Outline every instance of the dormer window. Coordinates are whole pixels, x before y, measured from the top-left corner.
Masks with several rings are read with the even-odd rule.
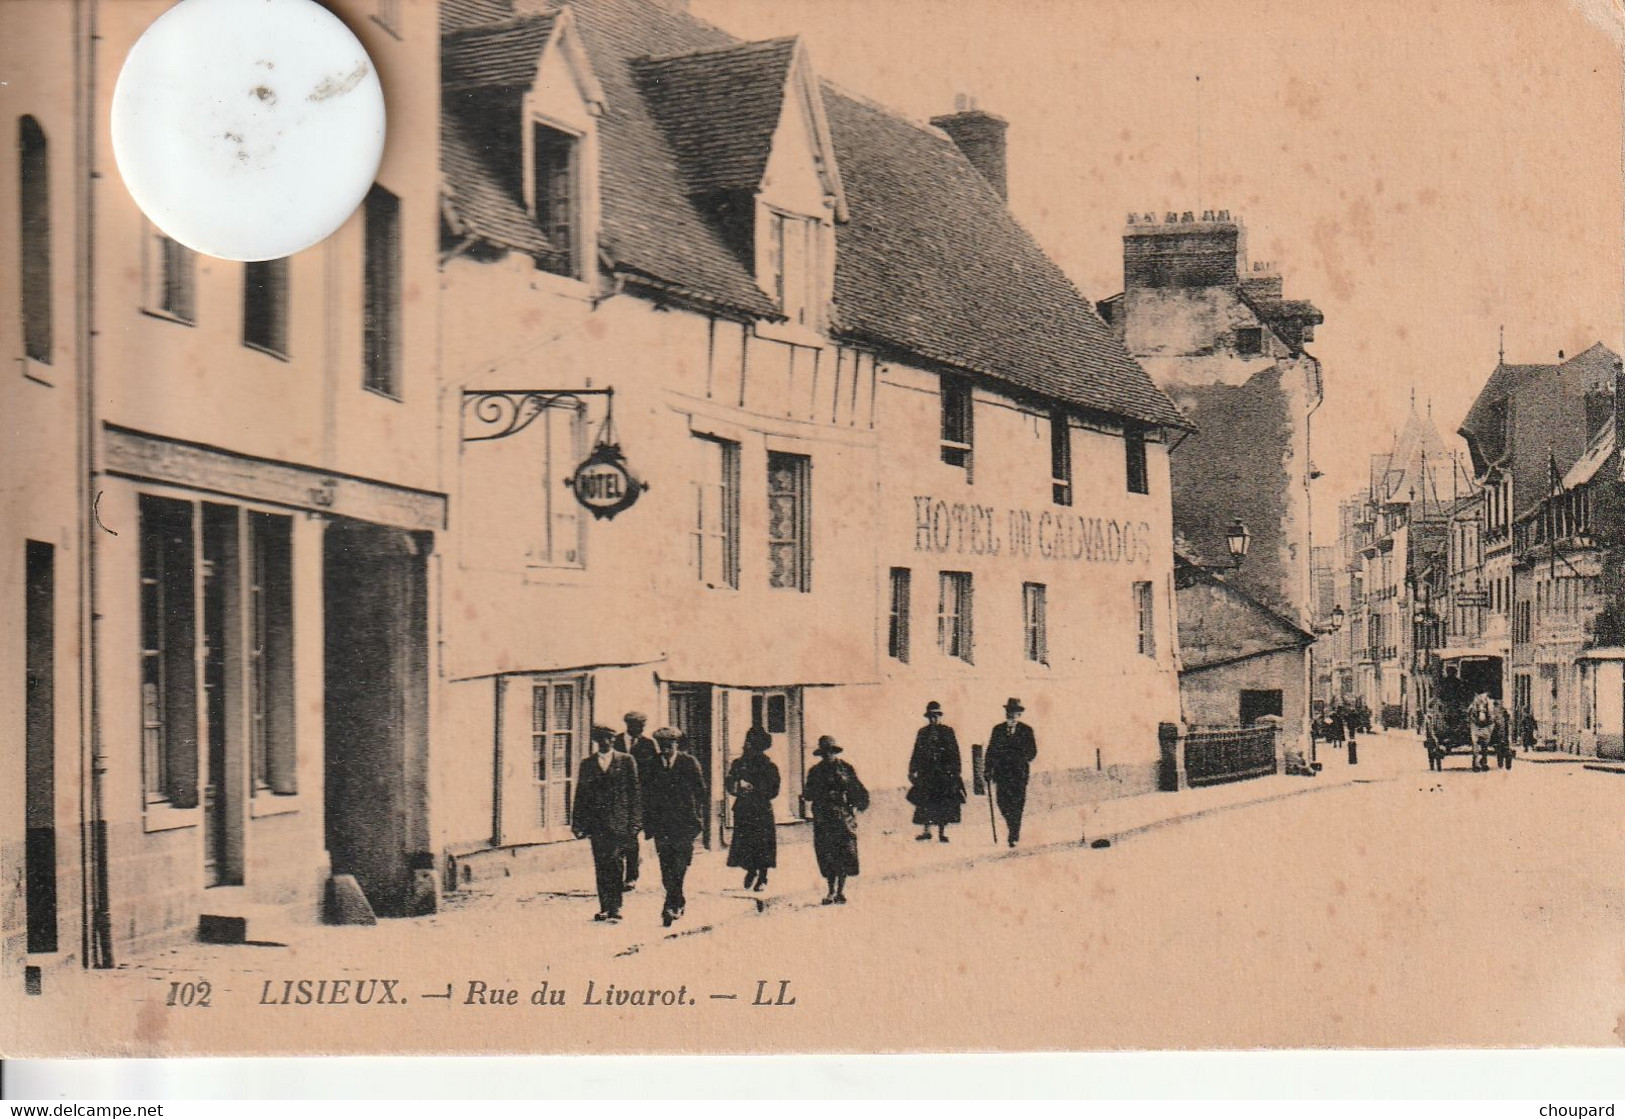
[[[551,244],[552,253],[544,263],[547,270],[576,279],[582,278],[579,239],[581,230],[579,168],[580,137],[538,121],[531,124],[528,197],[537,223]]]
[[[770,233],[771,275],[772,291],[789,323],[816,331],[823,329],[823,308],[827,298],[824,279],[824,260],[825,226],[815,219],[772,211]]]

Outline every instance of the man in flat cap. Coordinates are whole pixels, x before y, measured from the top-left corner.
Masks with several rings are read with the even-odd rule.
[[[985,762],[986,779],[994,786],[996,802],[1007,826],[1008,845],[1015,848],[1020,837],[1031,764],[1036,757],[1037,751],[1034,732],[1030,726],[1019,720],[1024,708],[1018,698],[1011,697],[1005,705],[1005,719],[991,730]]]
[[[630,756],[613,750],[615,733],[611,727],[595,726],[591,732],[596,751],[582,761],[578,771],[572,815],[572,827],[577,837],[590,839],[600,908],[594,920],[615,922],[620,920],[623,889],[624,853],[629,842],[634,843],[643,818],[639,781],[635,765]]]
[[[654,840],[666,895],[662,917],[665,926],[682,916],[685,906],[684,883],[693,855],[694,842],[702,831],[706,808],[706,787],[697,759],[681,749],[682,733],[674,728],[664,727],[654,732],[658,753],[647,769],[644,791],[644,826],[647,835]]]
[[[655,743],[643,733],[648,721],[646,715],[638,711],[629,711],[624,715],[625,731],[615,736],[614,749],[631,757],[636,766],[640,781],[646,780],[647,767],[657,754]],[[638,834],[633,833],[624,856],[624,889],[629,891],[634,889],[640,873],[640,846]]]

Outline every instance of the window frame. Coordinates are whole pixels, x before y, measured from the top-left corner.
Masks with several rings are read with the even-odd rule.
[[[148,315],[181,325],[195,327],[197,323],[197,254],[149,224],[143,248],[143,311]]]
[[[566,398],[549,402],[534,422],[540,425],[541,485],[544,507],[544,526],[538,540],[526,550],[526,567],[542,569],[585,569],[587,557],[586,510],[567,492],[564,483],[588,454],[589,429],[586,405],[578,399]],[[566,425],[565,436],[568,445],[561,452],[557,447],[559,433],[557,427],[560,422]],[[558,540],[561,535],[570,535],[573,542],[561,552]],[[557,530],[560,523],[566,526],[563,534]]]
[[[18,117],[18,197],[19,307],[24,359],[50,366],[54,355],[53,261],[51,255],[50,143],[36,117],[26,114]]]
[[[1157,658],[1157,643],[1155,629],[1154,584],[1149,581],[1136,581],[1133,585],[1134,600],[1137,625],[1137,653],[1154,660]]]
[[[694,519],[690,528],[690,565],[697,580],[708,589],[738,590],[740,583],[739,529],[741,446],[739,442],[700,432],[691,432],[691,438],[701,443],[715,445],[721,458],[716,461],[720,478],[714,482],[697,478],[691,481]],[[719,494],[718,524],[714,530],[708,529],[705,513],[704,495],[708,485],[713,485]],[[709,568],[705,543],[709,537],[718,541],[721,582],[706,578]]]
[[[528,116],[523,143],[525,201],[531,216],[553,247],[553,256],[542,269],[567,279],[585,281],[584,190],[583,167],[586,134],[551,117],[533,113]],[[544,176],[541,160],[544,152],[563,151],[566,165],[561,175],[550,160]],[[559,206],[554,187],[564,185],[563,206]]]
[[[290,279],[289,257],[270,260],[245,262],[243,273],[242,343],[245,347],[285,361],[291,357],[288,342]],[[254,335],[263,330],[263,336]]]
[[[1136,424],[1125,424],[1123,434],[1125,445],[1125,476],[1127,493],[1150,494],[1149,467],[1147,445],[1147,431],[1143,426]]]
[[[944,656],[974,664],[974,582],[972,573],[961,571],[941,571],[939,575],[939,602],[937,614],[938,648]]]
[[[402,288],[401,199],[375,181],[363,201],[362,304],[362,387],[367,391],[397,402],[404,399],[402,355]]]
[[[768,586],[773,589],[809,593],[811,588],[812,544],[811,480],[812,461],[809,455],[769,450],[766,460],[767,488],[767,516]],[[788,498],[793,507],[788,523],[789,533],[774,534],[780,522],[775,516],[774,503],[779,498]],[[795,557],[794,570],[788,573],[788,581],[779,582],[781,567],[775,556],[786,549]],[[775,489],[777,479],[785,473],[793,480],[793,486],[787,490]]]
[[[1073,506],[1075,494],[1073,480],[1072,427],[1065,409],[1057,408],[1050,411],[1050,450],[1051,500],[1054,505],[1068,507]]]
[[[1023,632],[1024,657],[1027,662],[1048,666],[1050,662],[1048,639],[1047,583],[1023,582],[1022,588]]]
[[[1264,331],[1262,326],[1243,326],[1237,328],[1235,334],[1235,345],[1237,356],[1250,357],[1264,356]]]
[[[138,705],[141,734],[142,796],[144,807],[188,811],[201,807],[201,708],[204,701],[200,684],[201,629],[200,510],[196,503],[169,497],[142,494],[139,499],[138,624]]]
[[[888,656],[904,664],[910,663],[911,639],[912,575],[911,569],[903,567],[891,567],[889,577]]]
[[[967,483],[973,480],[975,430],[974,425],[974,389],[966,378],[942,373],[939,384],[941,425],[940,440],[940,457],[942,462],[964,470]]]

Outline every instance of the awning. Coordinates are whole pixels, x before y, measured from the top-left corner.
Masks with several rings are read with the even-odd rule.
[[[1461,647],[1445,647],[1432,650],[1433,654],[1441,661],[1450,661],[1468,659],[1504,659],[1507,654],[1506,648],[1493,648],[1459,646]]]
[[[1606,661],[1625,660],[1625,647],[1604,647],[1585,650],[1576,655],[1575,661]]]

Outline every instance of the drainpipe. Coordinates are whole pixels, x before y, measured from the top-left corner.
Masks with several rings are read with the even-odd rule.
[[[96,44],[98,40],[98,0],[74,0],[75,35],[74,178],[76,217],[74,244],[78,448],[80,549],[79,627],[80,643],[79,687],[81,751],[82,965],[108,969],[114,965],[109,894],[107,843],[103,788],[107,766],[100,711],[99,637],[102,616],[97,565],[100,525],[97,514],[100,453],[95,404],[95,188],[100,175],[96,168]]]

